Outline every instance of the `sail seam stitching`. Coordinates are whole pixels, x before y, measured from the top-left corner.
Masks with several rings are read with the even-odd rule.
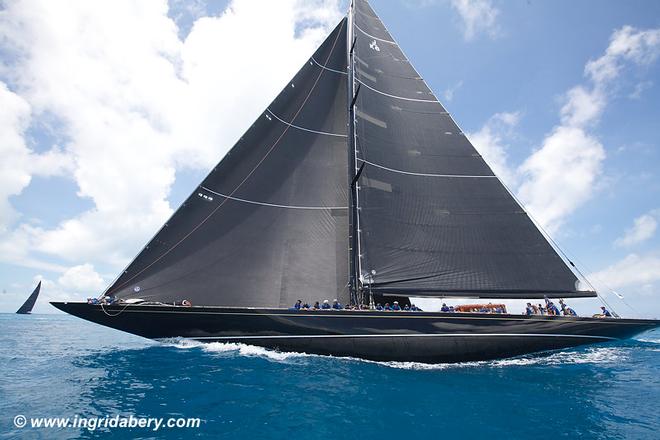
[[[362,29],[355,23],[353,23],[356,28],[365,35],[376,40],[387,43],[391,44],[396,45],[396,42],[390,40],[386,40],[381,38],[379,38],[368,33]]]
[[[346,72],[334,69],[321,65],[313,56],[309,58],[315,63],[315,64],[323,69],[333,72],[345,75],[348,75],[348,73]]]
[[[252,204],[271,207],[292,209],[313,210],[324,210],[345,209],[349,209],[345,206],[339,207],[307,206],[295,205],[285,205],[262,202],[244,199],[223,194],[212,190],[204,186],[200,186],[200,188],[210,193],[232,200]]]
[[[358,78],[356,78],[357,82],[361,84],[371,90],[382,95],[398,99],[417,102],[440,103],[436,98],[431,100],[414,98],[403,97],[387,93],[379,90],[373,87],[368,85]]]
[[[408,175],[428,177],[437,177],[460,178],[497,178],[493,175],[467,175],[445,174],[419,173],[400,170],[395,169],[391,168],[368,161],[361,158],[357,159],[369,165],[386,170],[392,172]]]
[[[338,137],[348,137],[344,134],[334,133],[322,131],[310,129],[293,124],[286,121],[278,116],[272,111],[268,109],[265,110],[269,113],[279,121],[289,126],[300,130],[309,132],[319,134]]]

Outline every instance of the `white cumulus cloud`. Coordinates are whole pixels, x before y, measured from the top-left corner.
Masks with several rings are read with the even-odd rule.
[[[634,219],[633,226],[625,231],[624,235],[616,240],[614,244],[620,247],[629,247],[643,242],[653,237],[658,226],[658,222],[656,218],[660,212],[659,210],[655,210]]]
[[[102,277],[94,270],[94,266],[88,262],[84,264],[70,267],[58,278],[57,283],[64,289],[76,292],[90,292],[96,295],[106,285]]]
[[[641,286],[660,281],[660,257],[654,254],[646,255],[633,254],[628,255],[621,260],[599,271],[588,275],[588,278],[614,289],[635,286]]]
[[[560,111],[560,124],[554,127],[542,142],[540,148],[529,157],[519,168],[523,180],[518,190],[521,199],[535,217],[551,232],[557,231],[570,214],[592,197],[602,170],[602,164],[606,157],[605,149],[593,131],[611,96],[610,90],[626,64],[647,64],[656,59],[660,50],[660,29],[648,30],[638,30],[627,25],[612,34],[608,48],[602,56],[587,63],[585,67],[586,84],[575,86],[566,93],[565,102]]]
[[[31,119],[31,106],[24,98],[9,90],[6,84],[0,80],[0,227],[0,237],[19,218],[19,214],[14,210],[9,201],[9,197],[20,194],[29,184],[33,175],[48,176],[59,175],[72,169],[73,165],[67,156],[55,146],[43,154],[37,154],[28,147],[25,141],[25,133],[29,126]]]
[[[499,177],[516,192],[527,209],[551,234],[557,232],[568,216],[590,199],[597,189],[606,156],[606,151],[594,130],[611,97],[616,81],[627,64],[644,65],[656,60],[660,51],[660,29],[640,30],[626,26],[612,33],[609,45],[601,57],[587,62],[585,66],[585,83],[574,86],[565,93],[559,113],[559,123],[549,131],[537,149],[516,168],[509,164],[507,154],[508,143],[513,140],[519,117],[517,112],[495,114],[477,131],[469,134],[470,139]],[[650,228],[650,222],[647,218],[639,228],[645,228]]]
[[[338,1],[285,0],[262,2],[234,0],[218,16],[202,16],[196,8],[192,27],[183,39],[175,21],[169,16],[167,1],[120,0],[111,2],[74,1],[63,5],[47,1],[7,1],[0,16],[0,40],[10,54],[0,72],[0,100],[9,111],[0,112],[1,151],[14,159],[2,162],[0,178],[0,249],[8,250],[0,258],[12,263],[58,270],[92,261],[122,267],[172,213],[168,197],[178,171],[187,169],[208,170],[223,156],[342,17]],[[20,194],[34,176],[49,169],[64,170],[77,186],[77,196],[91,202],[93,207],[53,226],[19,225],[6,229],[13,216],[8,197]],[[30,122],[51,114],[59,121],[57,136],[65,141],[42,155],[32,154],[25,145],[25,131]],[[63,264],[39,263],[42,255],[54,256]]]
[[[528,157],[519,168],[523,181],[517,192],[524,205],[549,232],[556,232],[569,214],[573,212],[593,195],[596,181],[602,169],[602,163],[605,158],[605,150],[599,141],[580,128],[568,126],[557,126],[545,139],[541,148]]]

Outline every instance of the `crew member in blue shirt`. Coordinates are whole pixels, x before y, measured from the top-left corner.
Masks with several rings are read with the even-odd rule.
[[[449,312],[449,307],[445,304],[447,303],[443,303],[441,308],[441,312]]]
[[[328,300],[324,300],[322,305],[321,308],[322,309],[331,309],[331,307]]]
[[[387,311],[391,311],[392,309],[389,303],[385,303],[385,305],[383,309],[383,310]]]
[[[300,298],[299,301],[298,299],[294,305],[294,309],[299,310],[301,309],[302,305],[302,301]]]
[[[601,316],[604,317],[612,317],[611,313],[603,306],[601,306]]]
[[[528,302],[525,310],[525,314],[529,316],[530,315],[534,315],[534,310],[532,304]]]
[[[383,307],[379,302],[376,306],[376,310],[381,311],[383,310]]]
[[[332,307],[334,309],[339,310],[343,309],[343,306],[339,303],[337,299],[334,299]]]
[[[547,305],[548,314],[551,315],[558,316],[560,315],[559,311],[552,301],[550,301]]]
[[[394,301],[392,308],[393,311],[401,311],[401,309],[399,305],[398,301]]]

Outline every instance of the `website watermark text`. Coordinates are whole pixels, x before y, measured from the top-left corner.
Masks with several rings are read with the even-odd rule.
[[[73,417],[26,417],[25,415],[19,414],[14,417],[13,422],[15,427],[20,429],[27,428],[49,428],[62,429],[66,428],[81,429],[86,429],[91,432],[98,430],[117,429],[149,429],[155,432],[161,429],[174,429],[197,428],[201,427],[201,418],[173,417],[168,418],[158,417],[137,417],[132,415],[124,416],[119,415],[100,417],[84,417],[76,415]]]

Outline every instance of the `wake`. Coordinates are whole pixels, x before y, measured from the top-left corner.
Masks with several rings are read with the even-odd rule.
[[[448,364],[430,364],[417,362],[373,361],[350,357],[340,357],[292,352],[283,352],[256,346],[239,343],[227,343],[215,342],[209,343],[180,339],[163,341],[166,346],[184,350],[193,349],[201,350],[212,355],[222,357],[254,357],[282,363],[297,363],[304,362],[314,359],[371,364],[394,369],[427,371],[438,370],[451,370],[471,368],[505,368],[539,366],[551,366],[593,364],[612,364],[628,360],[630,348],[618,347],[594,347],[528,355],[513,358],[489,361],[479,361]],[[639,341],[660,344],[660,340],[654,339]]]

